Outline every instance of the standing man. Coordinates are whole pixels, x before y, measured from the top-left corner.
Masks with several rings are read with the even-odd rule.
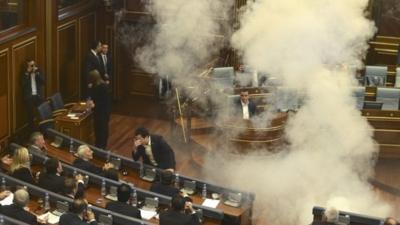
[[[236,114],[241,116],[243,119],[248,120],[256,114],[256,106],[253,102],[249,100],[249,94],[247,90],[242,90],[240,93],[240,97],[239,101],[236,102]]]
[[[142,158],[143,163],[174,172],[176,163],[174,153],[172,149],[163,138],[162,136],[152,134],[151,136],[149,132],[146,128],[141,127],[135,130],[135,134],[134,149],[132,152],[132,158],[136,161]]]
[[[28,119],[28,124],[30,129],[33,130],[34,128],[34,116],[35,108],[41,103],[42,99],[42,95],[44,83],[44,78],[38,69],[34,60],[28,60],[26,64],[26,69],[22,76],[22,86],[23,96],[26,108]]]
[[[101,67],[99,71],[102,77],[106,84],[110,84],[110,83],[112,79],[112,59],[109,53],[108,52],[108,48],[109,48],[108,44],[102,44],[100,54],[100,61]]]
[[[91,47],[86,59],[85,72],[84,76],[82,79],[82,85],[83,83],[82,90],[83,96],[87,97],[89,93],[88,89],[92,88],[91,87],[91,83],[89,81],[89,73],[94,70],[100,71],[101,69],[101,64],[99,56],[99,54],[101,50],[101,43],[100,41],[96,41],[91,44]]]

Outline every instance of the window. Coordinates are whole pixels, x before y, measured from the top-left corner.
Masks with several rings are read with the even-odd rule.
[[[27,5],[25,4],[26,0],[0,0],[0,31],[6,30],[15,26],[24,24],[24,22],[26,19],[26,11]]]

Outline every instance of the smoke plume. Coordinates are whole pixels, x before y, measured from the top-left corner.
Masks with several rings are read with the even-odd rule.
[[[378,150],[372,138],[372,129],[356,107],[356,103],[352,96],[352,87],[356,85],[354,69],[362,67],[362,60],[368,47],[367,40],[371,38],[375,31],[373,23],[366,19],[365,11],[367,0],[257,0],[248,6],[241,20],[241,27],[232,37],[232,45],[242,53],[244,63],[257,70],[277,77],[284,86],[292,88],[301,93],[304,99],[302,107],[289,118],[285,133],[289,146],[277,154],[264,153],[262,149],[246,156],[236,156],[220,153],[219,157],[212,156],[208,160],[209,178],[214,179],[244,190],[256,192],[256,204],[254,209],[265,209],[265,220],[270,224],[309,224],[312,220],[312,207],[317,205],[325,207],[333,206],[338,209],[378,216],[388,216],[390,212],[389,206],[379,200],[366,180],[373,174],[374,158]],[[255,217],[262,217],[264,212],[256,211]],[[215,177],[216,164],[220,173]]]

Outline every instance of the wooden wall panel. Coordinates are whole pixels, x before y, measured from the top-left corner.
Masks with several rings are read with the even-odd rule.
[[[1,141],[10,136],[10,116],[9,112],[10,108],[10,100],[9,102],[10,96],[10,92],[9,86],[10,88],[10,84],[9,55],[9,51],[10,50],[7,49],[0,51],[0,80],[3,82],[0,82],[0,121],[2,121],[0,124],[0,141]]]
[[[25,69],[26,61],[30,59],[37,59],[37,41],[36,37],[32,37],[21,42],[17,43],[12,46],[12,74],[13,80],[12,84],[13,90],[12,89],[13,97],[13,124],[12,128],[13,132],[17,132],[24,128],[27,124],[27,116],[25,110],[25,106],[22,93],[21,86],[21,78],[22,74]]]
[[[86,60],[87,55],[89,51],[91,43],[95,40],[96,40],[96,15],[95,13],[91,13],[87,15],[80,18],[79,19],[79,57],[78,55],[79,61],[79,74],[81,85],[80,84],[81,90],[81,99],[87,97],[82,95],[87,92],[86,91],[87,74],[85,74]]]
[[[57,32],[57,52],[58,58],[57,63],[58,85],[59,85],[58,89],[66,102],[79,100],[79,88],[80,80],[79,82],[78,63],[77,53],[78,51],[77,28],[77,24],[75,20],[71,21],[58,27]]]

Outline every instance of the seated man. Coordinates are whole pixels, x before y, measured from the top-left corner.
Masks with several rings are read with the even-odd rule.
[[[168,196],[173,197],[178,194],[179,194],[179,189],[176,188],[172,186],[173,177],[173,173],[170,171],[163,171],[161,174],[161,180],[162,181],[153,183],[150,189],[150,191],[158,193],[164,195]]]
[[[165,141],[162,136],[156,135],[150,135],[149,131],[145,128],[142,127],[135,130],[135,143],[134,149],[132,152],[132,158],[136,161],[142,158],[143,163],[167,170],[174,171],[175,167],[175,158],[174,153],[172,149]]]
[[[314,225],[335,225],[339,220],[339,213],[335,208],[331,208],[326,210],[325,211],[323,215],[321,221],[316,221],[311,224]]]
[[[113,168],[113,164],[109,163],[105,163],[102,168],[95,165],[90,162],[91,159],[93,159],[93,151],[86,145],[80,145],[77,150],[77,154],[78,158],[73,162],[73,166],[75,167],[98,175],[107,177],[111,179],[118,180],[118,172],[114,169]]]
[[[200,221],[193,208],[191,202],[185,200],[185,198],[179,195],[177,195],[172,198],[172,208],[160,214],[160,225],[200,225]],[[185,209],[191,213],[189,214],[185,214]]]
[[[39,132],[33,132],[30,137],[30,145],[28,148],[29,152],[32,153],[34,153],[33,152],[38,154],[47,155],[47,149],[45,141],[43,135]]]
[[[240,98],[239,100],[235,102],[235,114],[240,117],[247,120],[256,115],[256,106],[253,102],[249,100],[249,94],[247,90],[242,90],[240,94]]]
[[[107,209],[111,211],[119,213],[127,216],[136,218],[141,219],[141,215],[139,210],[135,207],[128,204],[128,202],[130,198],[132,190],[129,185],[122,183],[118,188],[117,194],[118,200],[119,201],[111,201],[107,203],[106,208]],[[114,225],[123,225],[132,224],[129,222],[119,218],[115,218],[113,222]]]
[[[58,193],[62,190],[63,190],[65,178],[60,174],[63,172],[62,166],[58,159],[54,158],[49,158],[45,163],[45,171],[41,172],[39,178],[38,185],[43,188],[49,190],[53,192]]]
[[[87,210],[87,204],[85,200],[81,199],[75,199],[70,207],[70,212],[62,214],[59,221],[59,225],[86,225],[88,224],[93,225],[97,225],[94,214],[91,210]]]
[[[19,220],[28,224],[34,225],[38,225],[37,218],[35,215],[26,210],[25,209],[29,201],[29,193],[24,189],[20,189],[16,191],[15,191],[14,195],[13,204],[4,206],[1,207],[0,213],[6,216]]]

